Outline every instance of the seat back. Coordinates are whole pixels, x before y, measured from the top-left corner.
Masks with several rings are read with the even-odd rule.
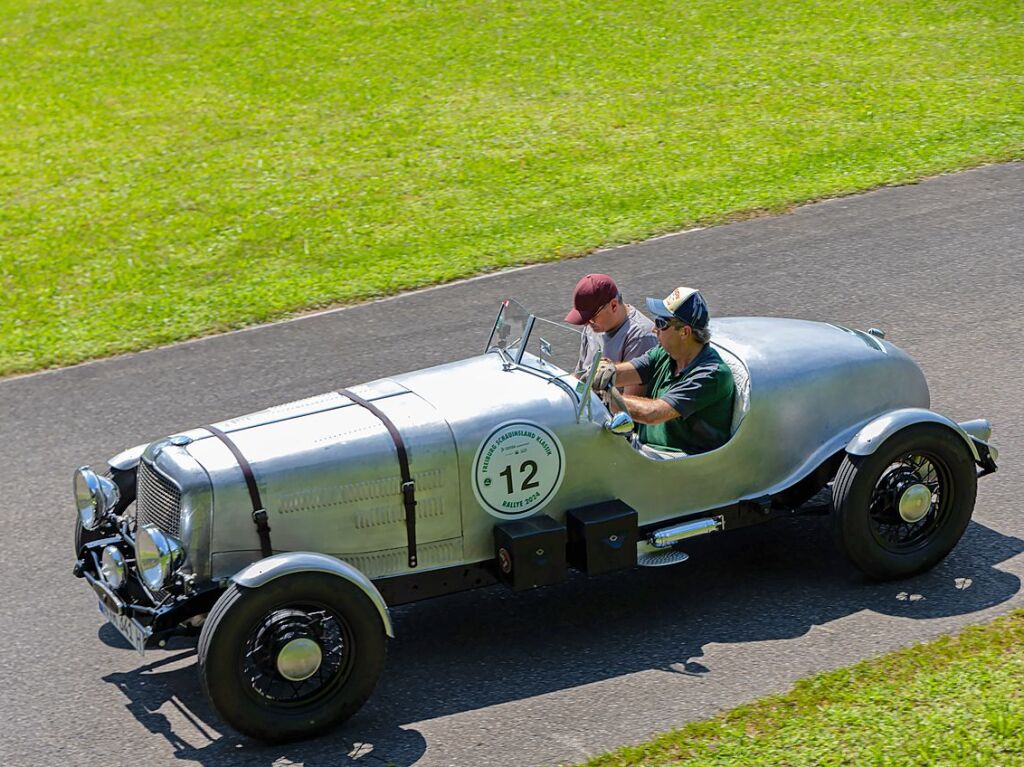
[[[749,409],[750,403],[750,383],[748,370],[741,360],[723,347],[715,345],[716,350],[732,371],[735,389],[730,436],[734,435]]]

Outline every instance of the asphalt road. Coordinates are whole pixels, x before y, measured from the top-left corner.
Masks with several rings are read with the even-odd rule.
[[[574,260],[525,269],[285,323],[0,383],[0,569],[4,619],[0,628],[0,763],[7,765],[166,764],[239,765],[543,765],[578,761],[788,686],[797,678],[935,636],[1024,605],[1024,514],[1020,507],[1024,422],[1020,402],[1024,272],[1024,164],[991,167],[805,207],[786,215],[675,235]],[[496,588],[399,608],[386,671],[372,699],[349,723],[327,738],[281,747],[264,747],[240,738],[219,722],[198,691],[194,651],[186,642],[140,660],[100,618],[88,586],[72,577],[70,475],[79,464],[98,465],[120,449],[189,427],[344,386],[470,355],[484,344],[499,299],[511,294],[543,316],[561,317],[576,279],[591,270],[616,276],[628,300],[663,295],[680,283],[702,288],[715,315],[776,315],[828,320],[863,328],[878,326],[919,361],[930,381],[933,407],[957,419],[989,417],[1002,453],[1000,473],[981,481],[974,521],[954,553],[933,571],[908,581],[880,585],[866,580],[838,555],[822,518],[794,520],[694,542],[688,564],[584,580],[514,596]]]

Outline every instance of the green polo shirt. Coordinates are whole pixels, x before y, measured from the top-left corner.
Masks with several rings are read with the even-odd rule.
[[[721,446],[729,439],[732,418],[734,387],[732,371],[710,344],[705,344],[702,350],[687,367],[675,374],[673,360],[661,346],[653,348],[640,357],[630,361],[637,371],[651,398],[664,400],[679,413],[679,417],[657,425],[638,425],[639,441],[659,449],[678,450],[689,454],[705,452]]]

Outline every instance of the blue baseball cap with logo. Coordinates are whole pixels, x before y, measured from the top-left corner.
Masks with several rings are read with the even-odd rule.
[[[658,317],[677,320],[698,329],[707,327],[709,320],[709,312],[707,304],[699,290],[686,287],[678,287],[664,299],[647,298],[647,306],[650,312]]]

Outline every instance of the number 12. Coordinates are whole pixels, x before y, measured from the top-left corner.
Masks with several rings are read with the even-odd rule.
[[[520,465],[520,473],[530,472],[524,479],[521,486],[521,490],[526,490],[538,487],[540,483],[533,481],[538,469],[537,464],[531,460],[527,460]],[[498,475],[506,478],[507,484],[507,493],[510,495],[515,492],[513,484],[512,467],[510,464]]]

